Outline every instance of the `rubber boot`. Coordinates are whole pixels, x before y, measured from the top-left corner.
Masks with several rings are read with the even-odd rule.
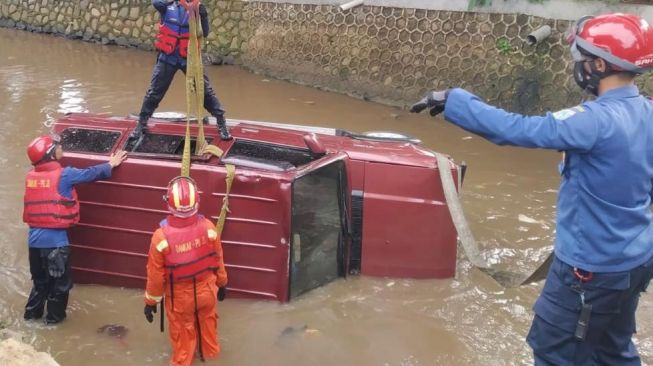
[[[230,140],[233,138],[232,137],[226,125],[226,121],[223,116],[213,116],[216,118],[217,122],[218,131],[221,139],[227,141],[225,140]]]
[[[30,271],[32,278],[33,285],[27,303],[25,307],[24,318],[26,320],[40,319],[43,316],[47,297],[51,286],[51,280],[48,274],[46,259],[50,249],[29,248],[29,257]]]
[[[29,296],[27,304],[25,307],[24,318],[26,320],[40,319],[43,315],[46,302],[47,294],[47,290],[46,286],[33,287]]]
[[[47,300],[47,314],[43,322],[47,325],[51,325],[59,323],[66,318],[66,310],[69,297],[69,292],[54,294],[50,295]]]

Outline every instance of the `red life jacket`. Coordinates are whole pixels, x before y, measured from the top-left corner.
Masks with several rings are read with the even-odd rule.
[[[67,228],[79,222],[79,202],[75,189],[72,190],[72,199],[63,196],[58,192],[58,188],[61,174],[63,170],[62,166],[56,161],[38,164],[27,174],[25,182],[23,221],[31,227],[42,228]]]
[[[178,44],[179,47],[179,53],[181,57],[186,58],[188,53],[189,33],[189,15],[184,7],[177,3],[171,2],[166,7],[166,11],[162,16],[155,42],[155,47],[160,51],[168,55],[173,54]]]
[[[159,24],[159,27],[155,42],[155,47],[160,51],[168,55],[173,53],[178,43],[179,45],[179,53],[181,57],[186,58],[188,52],[189,36],[189,32],[181,33],[177,33],[164,24]]]
[[[165,256],[165,264],[166,278],[172,278],[172,282],[195,280],[201,280],[205,278],[211,273],[217,271],[219,264],[218,256],[213,247],[209,239],[208,232],[208,227],[203,216],[197,215],[192,218],[186,219],[178,219],[174,217],[170,217],[161,224],[162,230],[168,244],[169,251]]]

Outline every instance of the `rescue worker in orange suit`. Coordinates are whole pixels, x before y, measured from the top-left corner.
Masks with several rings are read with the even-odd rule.
[[[62,146],[50,136],[37,137],[28,145],[27,154],[34,168],[26,175],[24,202],[23,221],[29,225],[28,241],[30,270],[33,284],[24,312],[24,320],[42,319],[47,304],[47,313],[44,320],[47,325],[62,322],[66,317],[66,311],[70,290],[73,286],[69,261],[70,247],[66,229],[78,222],[80,217],[79,204],[74,186],[78,184],[111,178],[112,168],[119,166],[126,157],[126,152],[120,151],[110,157],[109,162],[82,169],[61,166],[59,162],[63,155]]]
[[[160,14],[160,21],[158,33],[156,37],[155,46],[159,52],[152,76],[150,86],[145,95],[139,116],[138,123],[129,138],[133,140],[140,138],[142,132],[147,126],[147,122],[154,112],[165,95],[178,69],[186,74],[186,62],[189,39],[189,16],[187,11],[178,1],[158,0],[153,0],[152,4]],[[230,140],[231,136],[226,125],[223,109],[204,71],[204,107],[210,114],[216,118],[220,137],[224,140]],[[209,24],[207,11],[204,5],[199,4],[200,22],[203,37],[207,37],[209,32]]]
[[[190,365],[197,350],[202,360],[218,357],[220,350],[217,329],[216,299],[221,302],[226,295],[227,274],[224,266],[221,242],[215,226],[209,220],[198,214],[199,198],[198,187],[190,177],[176,177],[169,184],[165,198],[170,213],[153,235],[149,251],[147,269],[147,279],[144,314],[148,322],[153,322],[153,315],[157,310],[156,306],[164,297],[165,313],[169,322],[169,338],[172,348],[171,365]]]
[[[569,34],[574,65],[574,79],[581,88],[597,98],[577,106],[541,116],[523,116],[488,105],[472,94],[460,88],[432,92],[410,108],[413,113],[429,108],[432,116],[444,111],[444,118],[497,144],[565,151],[564,158],[559,167],[561,179],[556,208],[557,216],[554,258],[541,293],[534,306],[535,314],[527,341],[533,350],[535,365],[577,366],[590,365],[641,365],[640,357],[631,336],[636,332],[635,315],[640,295],[648,286],[653,275],[653,147],[653,102],[640,94],[633,81],[636,76],[653,69],[653,27],[640,16],[616,13],[580,19]]]

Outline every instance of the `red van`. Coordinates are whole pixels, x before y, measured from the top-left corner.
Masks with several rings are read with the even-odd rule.
[[[230,297],[269,299],[286,302],[307,291],[351,274],[419,278],[448,278],[454,276],[456,259],[456,232],[446,205],[434,152],[422,146],[415,139],[383,133],[356,134],[343,130],[237,120],[229,120],[234,140],[220,141],[214,124],[203,125],[207,141],[225,151],[221,158],[210,155],[192,157],[191,174],[201,190],[200,214],[217,221],[225,193],[226,163],[236,167],[222,239]],[[63,164],[84,167],[106,161],[115,150],[126,149],[130,156],[113,174],[112,179],[78,186],[82,220],[70,232],[75,282],[143,288],[150,237],[167,213],[162,197],[170,179],[180,174],[186,120],[151,118],[147,131],[137,147],[127,139],[136,122],[136,118],[81,114],[67,114],[54,123],[53,131],[61,136],[65,152]],[[449,166],[457,183],[465,169],[451,161]],[[198,125],[192,124],[191,135],[196,137]]]

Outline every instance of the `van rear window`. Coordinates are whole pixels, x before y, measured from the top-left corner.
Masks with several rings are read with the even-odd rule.
[[[94,153],[105,154],[110,152],[120,136],[120,132],[77,128],[67,128],[60,133],[61,143],[64,151]]]

